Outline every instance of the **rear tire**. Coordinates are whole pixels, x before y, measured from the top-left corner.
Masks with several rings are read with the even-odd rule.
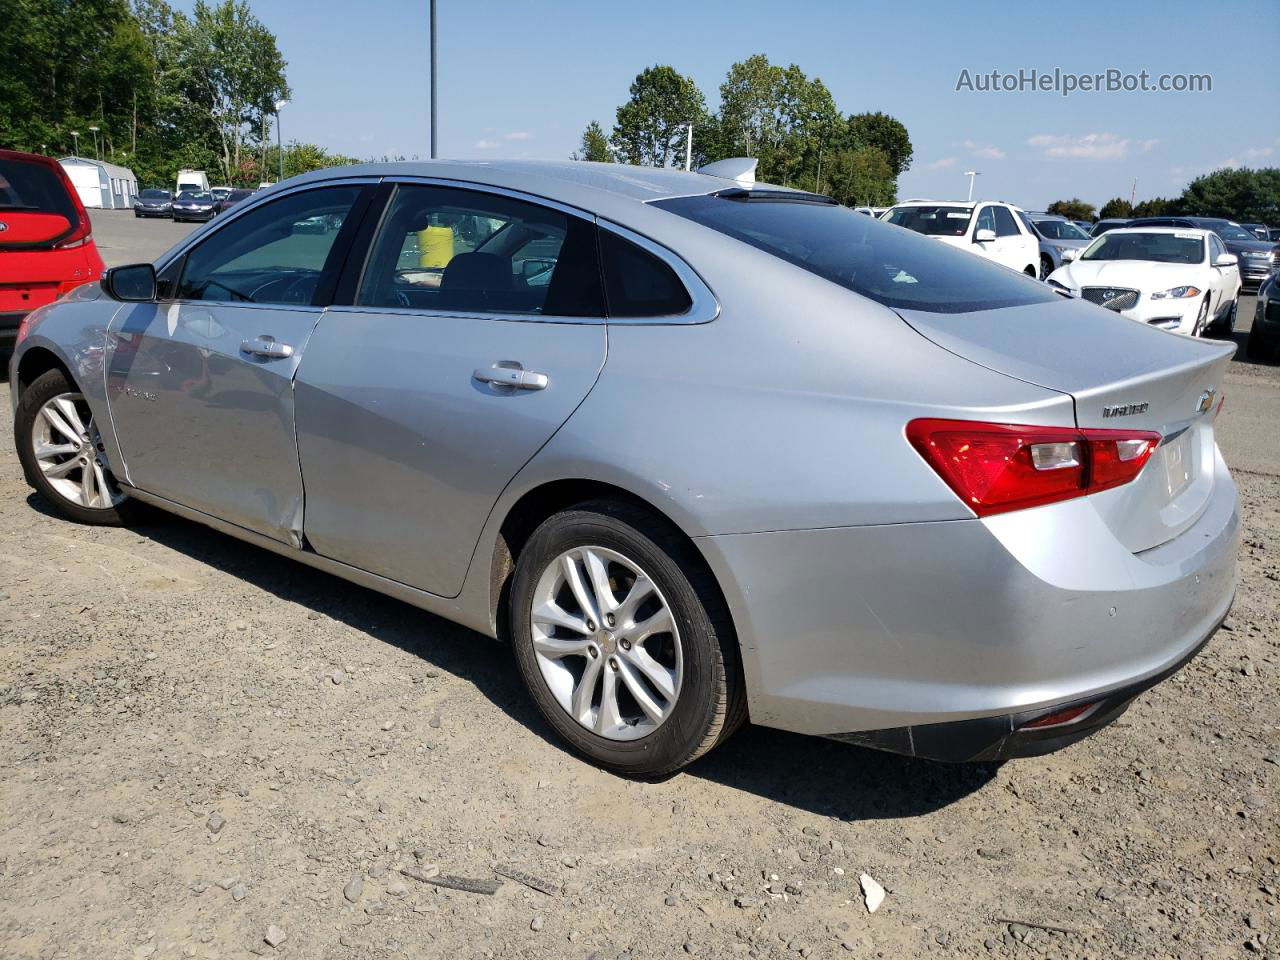
[[[1035,266],[1029,264],[1023,271],[1025,274],[1033,279],[1037,279],[1037,272]]]
[[[1255,324],[1246,343],[1246,354],[1249,359],[1255,361],[1265,361],[1273,358],[1280,350],[1280,336],[1273,341],[1270,341],[1262,335],[1261,329]]]
[[[612,501],[592,501],[555,514],[537,528],[519,554],[510,592],[510,618],[513,647],[522,677],[543,717],[564,739],[593,762],[628,776],[651,777],[672,773],[701,756],[730,735],[747,716],[736,637],[716,587],[695,559],[689,543],[645,510]]]
[[[1047,280],[1048,276],[1055,270],[1052,259],[1047,254],[1042,254],[1040,260],[1040,280]]]
[[[124,523],[135,506],[118,487],[107,466],[100,434],[79,388],[60,370],[50,370],[39,377],[22,393],[15,415],[15,438],[17,451],[26,479],[50,508],[63,517],[83,524],[116,526]]]

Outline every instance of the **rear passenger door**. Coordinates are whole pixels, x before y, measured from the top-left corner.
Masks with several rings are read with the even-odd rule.
[[[995,243],[996,259],[1004,265],[1019,271],[1038,262],[1038,244],[1020,230],[1012,211],[1008,207],[996,205],[991,208],[994,216],[997,239]]]
[[[569,417],[593,386],[606,358],[606,324],[594,219],[590,215],[501,191],[427,182],[404,182],[391,186],[375,230],[360,240],[368,256],[350,258],[335,304],[319,320],[299,369],[295,389],[298,446],[306,497],[305,537],[319,554],[445,597],[459,593],[483,524],[503,488]]]

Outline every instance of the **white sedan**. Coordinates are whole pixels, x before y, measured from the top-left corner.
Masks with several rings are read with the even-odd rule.
[[[1216,234],[1209,230],[1149,227],[1111,230],[1097,238],[1077,256],[1064,255],[1068,262],[1047,277],[1049,284],[1136,321],[1194,337],[1234,329],[1241,281],[1236,256],[1228,252]]]

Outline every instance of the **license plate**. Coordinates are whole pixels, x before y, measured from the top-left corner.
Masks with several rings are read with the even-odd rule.
[[[1171,501],[1190,485],[1193,471],[1191,440],[1192,430],[1187,430],[1164,448],[1164,459],[1168,499]]]

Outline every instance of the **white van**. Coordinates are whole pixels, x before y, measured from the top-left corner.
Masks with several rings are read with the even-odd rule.
[[[187,191],[201,193],[209,192],[209,182],[205,171],[184,169],[179,171],[177,176],[175,196]]]

